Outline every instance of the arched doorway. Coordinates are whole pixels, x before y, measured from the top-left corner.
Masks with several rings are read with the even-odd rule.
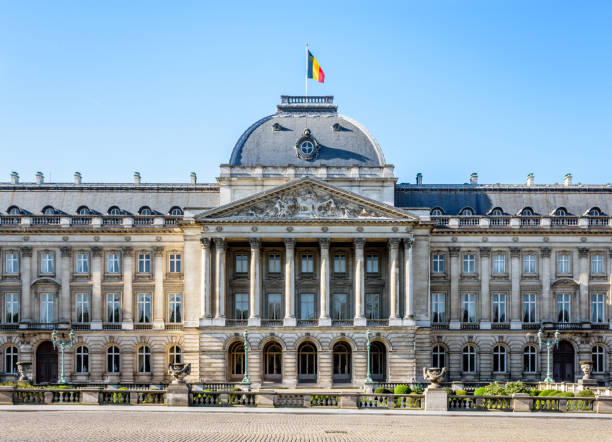
[[[553,377],[556,382],[574,382],[574,373],[575,359],[573,346],[567,341],[560,341],[558,347],[553,350]]]
[[[58,376],[58,354],[50,341],[43,341],[38,347],[36,351],[36,383],[40,384],[43,383],[53,383],[57,382]]]
[[[385,382],[387,369],[386,364],[386,347],[381,341],[375,341],[371,343],[370,354],[370,360],[371,376],[374,381],[379,382]]]
[[[264,375],[263,377],[264,381],[278,383],[282,382],[282,348],[277,342],[269,342],[264,348],[263,354],[264,362]]]
[[[298,383],[314,383],[317,379],[317,350],[314,344],[310,342],[305,342],[300,345],[298,349]]]
[[[350,346],[345,342],[342,341],[335,344],[333,348],[333,383],[350,383],[352,378],[352,354]]]
[[[229,366],[229,370],[228,377],[229,381],[241,381],[244,377],[245,355],[244,344],[242,341],[238,341],[231,344],[228,352]]]

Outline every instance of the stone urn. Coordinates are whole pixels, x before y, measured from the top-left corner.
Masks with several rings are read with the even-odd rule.
[[[423,367],[423,376],[426,380],[430,382],[428,389],[440,389],[440,383],[444,380],[446,373],[446,369],[444,366],[442,369],[436,368],[427,368]]]
[[[592,361],[588,360],[584,360],[586,361],[580,361],[580,367],[583,373],[584,374],[582,379],[585,380],[589,380],[591,379],[592,367]]]
[[[172,376],[173,380],[172,379],[172,384],[185,384],[184,377],[190,374],[191,364],[176,364],[170,363],[168,367],[168,373]]]
[[[30,382],[30,378],[28,376],[29,371],[32,364],[31,362],[21,362],[21,361],[16,363],[18,371],[19,376],[18,378],[18,382]]]

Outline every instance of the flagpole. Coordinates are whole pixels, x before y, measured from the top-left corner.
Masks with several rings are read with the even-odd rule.
[[[309,64],[308,55],[308,44],[306,44],[306,64],[305,83],[305,93],[306,99],[308,96],[308,62]]]

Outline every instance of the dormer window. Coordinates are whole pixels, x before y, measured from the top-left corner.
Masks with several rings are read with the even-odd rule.
[[[567,216],[568,214],[568,213],[566,209],[562,207],[559,207],[561,208],[556,209],[554,213],[555,216]]]
[[[151,209],[147,206],[144,206],[139,209],[139,214],[145,216],[149,216],[153,214]]]
[[[22,213],[20,208],[16,206],[12,206],[7,209],[7,213],[11,215],[21,215]]]
[[[77,210],[77,214],[82,215],[90,215],[91,213],[90,209],[86,206],[80,206]]]
[[[170,209],[169,214],[173,216],[182,216],[183,214],[183,212],[181,208],[175,206]]]
[[[54,215],[56,214],[56,210],[51,206],[47,206],[43,208],[42,213],[46,215]]]
[[[497,207],[498,208],[494,208],[490,213],[491,216],[503,216],[504,214],[503,210],[502,209]]]
[[[440,208],[435,208],[431,210],[430,215],[433,216],[443,216],[444,214],[443,210]]]
[[[120,208],[116,206],[113,206],[108,209],[108,214],[113,216],[117,216],[121,215],[121,210]]]
[[[598,207],[594,207],[590,209],[588,213],[589,216],[602,216],[602,212]]]
[[[520,213],[521,216],[534,216],[534,210],[529,207],[525,207]]]
[[[474,210],[468,207],[461,210],[460,215],[465,216],[473,216],[474,214]]]

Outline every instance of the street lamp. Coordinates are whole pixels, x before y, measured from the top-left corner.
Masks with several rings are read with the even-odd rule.
[[[245,366],[244,372],[244,376],[242,380],[243,385],[244,384],[250,384],[250,380],[248,376],[248,332],[246,329],[243,333],[244,341],[244,368]]]
[[[371,360],[370,356],[371,352],[371,333],[369,329],[366,331],[367,345],[366,344],[367,352],[367,376],[365,380],[365,383],[373,383],[373,381],[371,375]]]
[[[64,364],[65,348],[74,345],[74,330],[71,329],[69,333],[69,338],[67,342],[64,333],[62,332],[60,337],[58,337],[57,330],[54,329],[52,333],[52,338],[53,348],[55,349],[59,346],[61,353],[61,371],[60,378],[58,382],[60,384],[65,384],[67,383],[64,372]]]
[[[555,330],[552,341],[550,335],[547,335],[545,342],[543,336],[543,331],[544,330],[540,329],[537,334],[540,351],[544,341],[547,349],[547,371],[545,381],[543,382],[550,383],[554,382],[552,377],[551,366],[551,349],[555,346],[558,348],[560,333],[557,329],[556,332]]]

